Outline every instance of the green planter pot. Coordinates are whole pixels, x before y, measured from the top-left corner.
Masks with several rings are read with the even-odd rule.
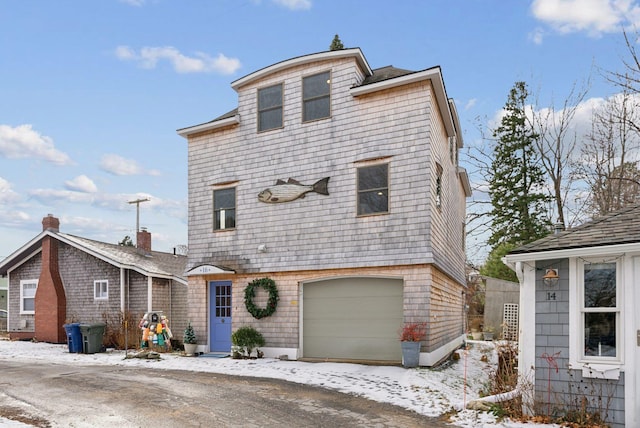
[[[414,368],[418,366],[419,362],[420,348],[421,342],[407,342],[401,342],[402,356],[402,363],[405,368]]]

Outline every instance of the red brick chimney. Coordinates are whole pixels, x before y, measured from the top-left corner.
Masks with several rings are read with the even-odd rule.
[[[143,228],[142,230],[137,232],[136,241],[136,247],[140,250],[147,252],[151,252],[151,234],[147,230]]]
[[[40,341],[55,343],[66,343],[66,335],[63,327],[66,317],[66,297],[58,266],[58,240],[50,236],[45,236],[42,242],[41,265],[41,271],[35,298],[35,337]],[[50,214],[42,219],[43,231],[59,232],[59,220]]]

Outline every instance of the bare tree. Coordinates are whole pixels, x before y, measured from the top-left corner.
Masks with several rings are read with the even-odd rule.
[[[594,112],[592,122],[592,127],[581,150],[581,162],[576,172],[579,178],[586,182],[589,189],[588,208],[592,215],[600,216],[619,209],[625,206],[636,202],[640,193],[640,171],[638,171],[638,150],[640,143],[638,130],[631,123],[640,123],[638,113],[633,104],[634,97],[626,90],[619,94],[610,98],[603,106]]]

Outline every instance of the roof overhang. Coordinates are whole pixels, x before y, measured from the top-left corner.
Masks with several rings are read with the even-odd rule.
[[[274,73],[293,67],[326,60],[333,60],[343,58],[354,58],[357,63],[367,76],[372,75],[372,71],[367,62],[360,48],[351,48],[332,51],[328,51],[309,55],[302,56],[280,62],[264,68],[232,82],[231,85],[234,90],[238,91],[241,87],[262,79],[267,76]]]
[[[457,170],[466,197],[471,197],[472,195],[472,191],[468,174],[465,168],[460,167],[459,166]]]
[[[636,253],[640,254],[640,242],[629,243],[613,245],[580,247],[581,248],[572,248],[534,252],[514,253],[510,253],[503,257],[502,261],[509,265],[514,265],[518,262],[533,262],[541,260],[548,260],[578,257],[592,257],[616,255],[623,254]]]
[[[446,131],[448,136],[457,136],[460,140],[457,144],[461,144],[461,137],[457,132],[455,123],[454,114],[450,108],[450,103],[447,97],[440,66],[394,78],[389,79],[379,82],[355,87],[350,90],[350,94],[355,97],[361,96],[388,89],[395,88],[400,86],[429,80],[432,84],[433,89],[435,93],[437,106],[441,113],[443,118]]]
[[[234,270],[223,267],[212,265],[204,264],[206,265],[201,265],[193,268],[185,272],[186,276],[215,275],[216,274],[226,274],[235,273]]]
[[[184,128],[177,130],[177,134],[185,138],[189,136],[194,134],[213,130],[236,125],[240,123],[240,116],[236,114],[234,116],[193,126]]]

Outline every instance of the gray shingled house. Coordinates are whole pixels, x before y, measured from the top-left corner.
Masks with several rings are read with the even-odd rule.
[[[181,332],[186,325],[187,313],[187,282],[184,274],[187,256],[151,251],[151,234],[145,230],[137,234],[137,247],[124,246],[92,240],[60,232],[58,219],[50,215],[42,219],[43,231],[0,263],[0,276],[8,276],[8,331],[11,338],[20,339],[36,338],[41,341],[63,343],[67,340],[63,324],[70,322],[92,323],[119,320],[125,311],[137,317],[151,311],[162,311],[168,318],[173,331]]]
[[[448,98],[440,67],[411,71],[389,66],[372,70],[359,48],[316,53],[284,60],[251,73],[231,83],[238,96],[237,108],[210,121],[178,130],[188,141],[189,177],[189,315],[199,337],[199,351],[229,352],[231,331],[248,324],[261,332],[266,340],[265,355],[322,360],[375,360],[401,362],[401,349],[398,332],[404,323],[426,322],[427,334],[421,344],[420,365],[434,365],[462,343],[464,336],[465,250],[464,246],[465,204],[471,190],[466,172],[457,161],[463,138],[454,102]],[[273,280],[280,299],[258,286],[254,302],[245,305],[246,289]],[[270,309],[269,316],[254,318],[255,309]]]
[[[640,310],[640,206],[632,206],[587,223],[577,228],[559,232],[514,250],[505,257],[504,261],[516,271],[520,284],[520,339],[519,368],[521,377],[534,383],[535,394],[531,398],[543,412],[557,413],[586,410],[591,413],[597,413],[611,425],[617,427],[638,427],[640,423]]]

